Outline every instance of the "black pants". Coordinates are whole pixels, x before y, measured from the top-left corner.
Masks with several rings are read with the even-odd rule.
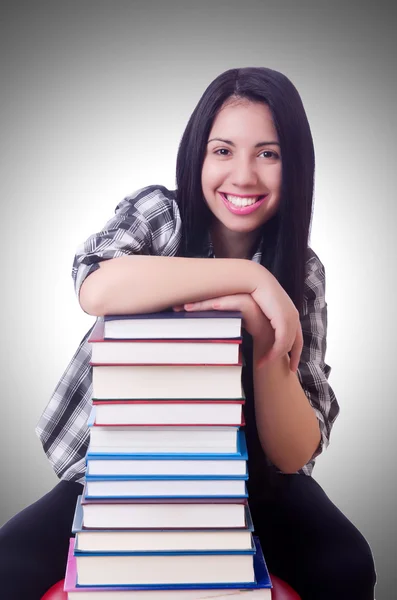
[[[291,584],[304,600],[373,600],[376,575],[372,554],[366,541],[360,533],[332,503],[313,478],[301,475],[280,475],[273,499],[260,507],[252,505],[256,533],[260,536],[262,546],[269,570]],[[54,583],[64,578],[68,545],[77,496],[83,491],[80,483],[60,482],[51,491],[8,521],[0,530],[0,583],[1,597],[5,600],[38,600]]]

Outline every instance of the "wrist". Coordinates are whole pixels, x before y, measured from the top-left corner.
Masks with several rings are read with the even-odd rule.
[[[243,291],[247,293],[252,294],[259,288],[265,285],[268,280],[268,275],[271,275],[269,271],[262,265],[251,260],[243,259],[239,259],[240,264],[244,279],[247,283],[247,288]]]

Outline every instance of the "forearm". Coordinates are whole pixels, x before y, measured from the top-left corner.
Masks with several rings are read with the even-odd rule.
[[[253,370],[255,402],[255,411],[258,434],[264,451],[272,463],[285,473],[294,473],[304,466],[311,458],[320,444],[320,430],[318,421],[314,411],[302,388],[297,375],[290,370],[288,354],[273,362],[259,368],[255,366],[258,358],[261,354],[261,349],[254,343],[254,366]]]
[[[108,314],[129,314],[158,311],[176,305],[224,295],[240,293],[252,293],[259,281],[268,273],[264,267],[252,261],[240,259],[214,259],[152,256],[125,256],[101,262],[99,268],[88,276],[81,287],[79,299],[84,312],[97,316]]]

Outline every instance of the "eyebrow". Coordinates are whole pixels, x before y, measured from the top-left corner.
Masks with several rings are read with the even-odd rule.
[[[280,146],[279,142],[275,141],[263,141],[263,142],[256,143],[254,147],[256,148],[268,145],[276,145]],[[221,138],[213,138],[209,140],[208,140],[207,144],[208,144],[213,141],[218,141],[223,142],[232,146],[235,147],[235,144],[230,140],[225,139]]]

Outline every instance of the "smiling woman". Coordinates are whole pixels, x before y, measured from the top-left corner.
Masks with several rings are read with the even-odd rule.
[[[226,101],[214,121],[210,134],[203,165],[201,181],[204,198],[214,217],[211,229],[216,257],[239,257],[248,258],[253,247],[257,244],[262,226],[276,213],[280,201],[282,170],[278,138],[269,107],[262,103],[232,98]]]
[[[340,408],[328,380],[332,368],[325,362],[327,327],[324,266],[308,242],[313,201],[314,151],[309,124],[298,92],[286,76],[268,68],[240,68],[223,72],[208,86],[188,122],[179,147],[176,166],[177,190],[170,190],[160,185],[150,185],[124,198],[101,231],[90,236],[76,251],[73,268],[76,295],[84,312],[97,316],[158,311],[166,309],[200,311],[208,309],[242,311],[244,329],[242,382],[246,398],[245,413],[249,472],[248,489],[253,519],[270,571],[292,585],[304,600],[372,600],[376,578],[371,550],[361,534],[329,499],[311,476],[317,457],[329,443],[332,427]],[[87,332],[71,360],[37,426],[37,433],[52,465],[61,482],[42,499],[13,518],[0,531],[0,579],[4,598],[38,598],[64,574],[72,518],[85,473],[88,440],[87,418],[91,408],[92,376]]]

